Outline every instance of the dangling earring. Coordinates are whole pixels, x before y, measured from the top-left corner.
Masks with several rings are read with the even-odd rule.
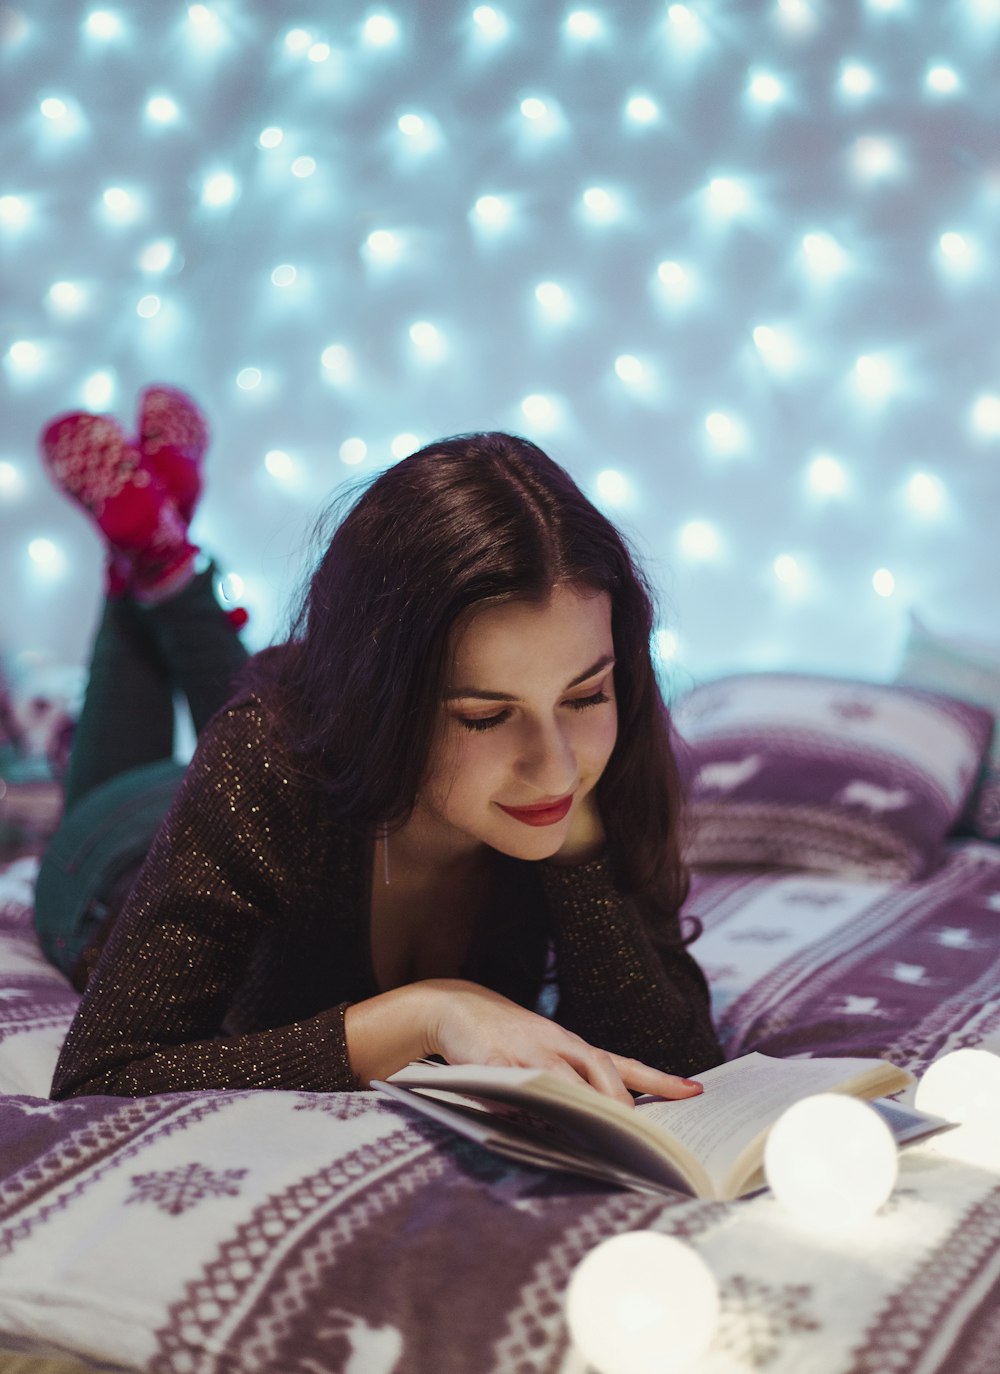
[[[380,827],[379,832],[382,844],[383,852],[383,879],[384,885],[390,885],[389,846],[389,833],[388,826],[384,824]]]

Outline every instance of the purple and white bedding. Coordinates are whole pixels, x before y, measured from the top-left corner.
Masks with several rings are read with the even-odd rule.
[[[698,1374],[996,1374],[1000,1360],[1000,1169],[948,1156],[943,1137],[904,1152],[898,1187],[881,1213],[850,1234],[817,1239],[789,1220],[768,1193],[730,1205],[655,1198],[505,1163],[373,1094],[214,1092],[49,1103],[48,1081],[77,997],[40,954],[31,928],[33,858],[0,869],[0,1368],[43,1371],[43,1356],[65,1356],[53,1370],[105,1368],[175,1374],[584,1374],[563,1321],[562,1296],[573,1267],[598,1241],[624,1230],[653,1229],[681,1237],[697,1248],[718,1278],[724,1308],[721,1328]],[[950,845],[942,867],[921,882],[863,880],[806,872],[697,872],[688,906],[705,928],[695,949],[713,983],[717,1016],[729,1053],[884,1053],[918,1070],[947,1048],[991,1041],[1000,1025],[1000,847],[973,840]]]
[[[673,709],[682,763],[689,778],[688,859],[698,866],[781,867],[865,878],[918,878],[937,870],[947,836],[967,811],[973,832],[980,821],[987,753],[994,730],[993,710],[968,700],[914,687],[791,673],[753,673],[722,678],[692,689]],[[979,830],[981,837],[994,838],[994,831]]]

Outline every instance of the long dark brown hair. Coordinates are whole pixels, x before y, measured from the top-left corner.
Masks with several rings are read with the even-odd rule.
[[[430,444],[379,475],[340,522],[314,575],[286,644],[257,657],[247,681],[273,703],[278,725],[304,769],[327,792],[333,814],[361,829],[406,821],[425,777],[446,683],[451,632],[461,616],[484,604],[519,599],[540,602],[560,583],[610,594],[619,725],[616,744],[596,790],[613,874],[619,889],[636,897],[648,913],[678,910],[688,881],[679,849],[681,784],[670,740],[669,720],[650,655],[654,613],[650,589],[622,534],[584,495],[567,472],[527,439],[496,432],[462,435]]]

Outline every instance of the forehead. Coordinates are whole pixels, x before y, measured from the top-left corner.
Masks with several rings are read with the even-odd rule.
[[[452,645],[452,685],[514,689],[527,676],[551,677],[565,684],[604,655],[613,653],[611,601],[608,593],[559,585],[543,602],[511,601],[483,609],[457,631]]]

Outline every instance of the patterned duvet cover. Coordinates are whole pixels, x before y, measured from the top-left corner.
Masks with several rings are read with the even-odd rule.
[[[817,1239],[796,1226],[767,1193],[729,1205],[645,1196],[506,1163],[373,1095],[206,1091],[135,1100],[97,1098],[49,1103],[46,1085],[77,998],[41,957],[31,930],[32,858],[0,870],[0,1348],[0,1369],[29,1371],[107,1368],[175,1374],[580,1374],[585,1367],[568,1342],[561,1299],[573,1266],[599,1241],[618,1232],[646,1227],[682,1237],[699,1250],[718,1278],[723,1304],[722,1326],[698,1374],[996,1374],[1000,1367],[1000,1161],[954,1157],[942,1137],[904,1152],[898,1188],[880,1214],[848,1234]],[[1000,847],[972,841],[952,846],[941,870],[920,883],[865,882],[778,872],[696,874],[688,907],[705,926],[695,950],[712,982],[718,1021],[728,1052],[884,1054],[918,1071],[947,1049],[1000,1040]]]

